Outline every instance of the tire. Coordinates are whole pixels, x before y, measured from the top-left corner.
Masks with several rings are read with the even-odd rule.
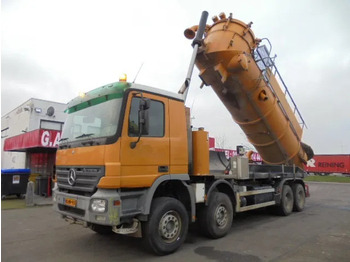
[[[23,194],[16,194],[17,198],[22,199],[26,198],[25,197],[25,195]]]
[[[111,235],[115,233],[113,232],[111,227],[109,226],[100,225],[96,224],[90,224],[89,227],[91,230],[101,235]]]
[[[189,216],[183,204],[176,199],[168,197],[160,197],[153,200],[153,201],[148,221],[143,223],[143,241],[148,249],[158,255],[166,255],[174,252],[180,247],[185,240],[188,232]]]
[[[281,198],[281,202],[279,206],[277,206],[277,212],[278,214],[283,216],[287,216],[291,214],[293,210],[294,202],[293,192],[290,186],[288,185],[284,185],[283,188]]]
[[[198,218],[201,232],[207,237],[215,239],[220,238],[226,235],[230,230],[232,225],[233,215],[233,209],[232,204],[229,198],[226,194],[219,192],[213,192],[211,195],[207,206],[204,206],[200,211]]]
[[[293,211],[299,212],[303,211],[305,204],[305,192],[304,187],[300,184],[293,184],[292,187],[293,194],[294,196],[294,200]]]

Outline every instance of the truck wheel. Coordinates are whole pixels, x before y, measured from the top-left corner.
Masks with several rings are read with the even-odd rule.
[[[300,184],[293,184],[292,187],[294,198],[294,202],[293,211],[301,212],[304,208],[305,204],[305,191],[302,185]]]
[[[226,235],[230,230],[232,225],[233,215],[233,209],[232,204],[229,198],[226,194],[219,192],[213,192],[209,200],[208,205],[203,207],[200,212],[198,218],[200,226],[201,231],[208,237],[216,239],[216,238],[220,238]]]
[[[90,229],[99,234],[104,235],[110,235],[114,233],[112,230],[113,229],[109,226],[100,225],[96,224],[90,224],[89,227]]]
[[[172,253],[178,249],[185,240],[187,235],[189,220],[188,214],[183,204],[176,199],[168,197],[160,197],[153,201],[148,221],[143,223],[143,239],[146,246],[152,251],[158,255],[164,255]]]
[[[277,207],[277,210],[280,215],[287,216],[291,214],[293,210],[294,201],[293,192],[290,186],[288,185],[284,185],[283,187],[280,206]]]

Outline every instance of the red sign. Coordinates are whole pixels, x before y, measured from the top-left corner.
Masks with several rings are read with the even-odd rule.
[[[61,131],[53,130],[38,129],[23,134],[12,137],[6,139],[4,145],[4,151],[26,151],[26,149],[35,148],[57,148],[59,141],[61,137]]]
[[[211,137],[209,137],[209,149],[210,151],[225,152],[225,155],[227,159],[228,159],[236,155],[238,155],[237,154],[236,150],[226,149],[216,148],[215,145],[215,138]],[[254,162],[262,162],[262,159],[258,152],[253,152],[252,156],[251,157]]]
[[[220,152],[224,151],[227,159],[228,159],[236,155],[237,155],[237,151],[236,150],[224,149],[217,149],[216,147],[215,151],[222,151]],[[253,153],[251,156],[251,159],[255,162],[262,162],[262,158],[261,157],[258,153],[254,152]]]
[[[350,173],[350,155],[315,155],[313,158],[308,161],[306,166],[305,169],[307,172],[314,173]]]
[[[51,130],[46,130],[40,129],[40,142],[41,146],[46,147],[50,147],[57,148],[60,140],[61,138],[61,131]]]
[[[215,148],[215,138],[211,137],[209,137],[209,150],[214,150]]]

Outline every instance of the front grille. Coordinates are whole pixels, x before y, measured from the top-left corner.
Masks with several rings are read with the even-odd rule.
[[[97,190],[97,185],[102,177],[105,175],[105,171],[104,167],[98,166],[83,167],[79,167],[75,166],[75,167],[56,167],[57,180],[57,184],[60,190],[61,191],[65,191],[71,193],[82,193],[80,194],[89,193],[93,193]],[[76,173],[76,179],[74,184],[70,185],[68,182],[68,177],[70,169],[74,169]]]

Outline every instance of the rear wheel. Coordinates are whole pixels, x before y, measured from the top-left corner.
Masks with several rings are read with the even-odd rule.
[[[293,210],[299,212],[300,212],[304,209],[305,203],[305,192],[304,187],[300,184],[293,184],[292,189],[294,197],[294,203]]]
[[[279,206],[277,206],[277,210],[280,215],[287,216],[291,214],[293,210],[294,201],[293,192],[290,186],[288,185],[284,185],[282,191],[281,202]]]
[[[233,217],[233,209],[232,204],[229,198],[226,194],[219,192],[213,192],[211,195],[207,206],[204,206],[201,210],[198,218],[200,226],[201,231],[208,237],[216,239],[216,238],[220,238],[226,235],[230,231],[232,223]]]
[[[152,204],[150,215],[148,221],[143,224],[143,239],[147,247],[155,253],[159,255],[164,255],[172,253],[178,249],[185,240],[187,235],[189,219],[187,212],[183,204],[176,199],[168,197],[161,197],[155,199]]]

